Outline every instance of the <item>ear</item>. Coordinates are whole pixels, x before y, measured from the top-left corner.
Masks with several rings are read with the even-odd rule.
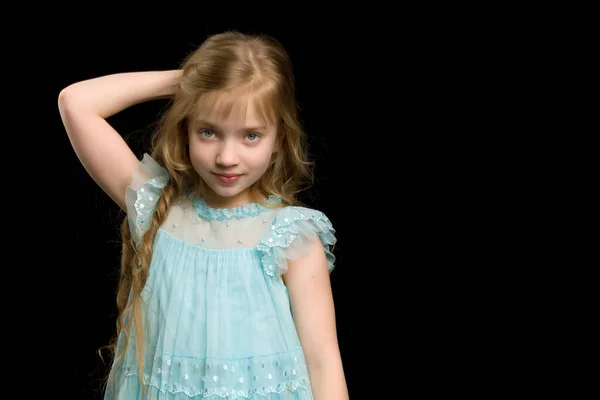
[[[278,152],[282,149],[285,135],[285,124],[283,118],[281,118],[276,132],[276,138],[274,146],[273,153],[274,154]]]
[[[278,156],[278,152],[279,150],[277,146],[274,146],[274,147],[271,154],[269,165],[269,167],[273,166],[277,161]]]
[[[280,151],[282,147],[283,138],[283,134],[280,129],[276,135],[275,143],[274,144],[272,154],[274,154]]]

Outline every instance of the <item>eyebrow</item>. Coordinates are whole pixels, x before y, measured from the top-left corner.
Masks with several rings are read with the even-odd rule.
[[[213,128],[218,128],[217,124],[211,122],[203,119],[198,119],[194,122],[196,126],[201,126]],[[263,130],[267,130],[266,126],[258,125],[260,126],[251,126],[243,128],[242,130],[246,131]]]

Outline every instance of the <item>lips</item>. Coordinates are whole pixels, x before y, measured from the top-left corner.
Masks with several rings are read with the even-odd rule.
[[[222,183],[227,184],[231,184],[236,182],[242,175],[240,174],[218,174],[214,174]]]

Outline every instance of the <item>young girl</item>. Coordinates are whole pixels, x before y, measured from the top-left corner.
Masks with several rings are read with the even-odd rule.
[[[117,298],[118,307],[117,338],[110,344],[115,353],[105,392],[106,399],[185,399],[194,398],[237,399],[348,399],[348,394],[337,340],[333,302],[329,278],[335,260],[331,246],[335,244],[334,229],[324,213],[301,205],[296,197],[304,180],[311,183],[311,163],[307,160],[306,139],[298,119],[291,64],[284,48],[273,38],[228,32],[210,37],[175,70],[115,74],[79,82],[63,89],[59,96],[59,111],[74,150],[90,176],[126,213],[122,231],[123,239],[121,272]],[[153,139],[152,152],[139,160],[121,137],[105,119],[137,103],[167,97],[171,102]]]

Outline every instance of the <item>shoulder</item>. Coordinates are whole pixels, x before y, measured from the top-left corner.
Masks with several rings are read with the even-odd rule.
[[[302,206],[287,206],[280,209],[273,220],[270,232],[279,238],[284,238],[288,240],[293,240],[299,237],[303,238],[311,236],[315,237],[319,236],[329,244],[334,244],[336,240],[334,235],[336,231],[330,219],[321,211],[313,208]]]
[[[325,223],[333,229],[331,222],[324,212],[313,208],[302,206],[285,206],[278,211],[275,218],[274,223],[282,226],[291,225],[298,221],[308,221]]]
[[[263,254],[262,260],[267,274],[275,276],[287,272],[288,260],[296,259],[315,249],[315,245],[325,253],[328,263],[328,268],[331,272],[334,267],[335,258],[332,252],[332,246],[336,243],[335,230],[331,221],[322,211],[313,208],[302,206],[285,206],[278,210],[269,230],[265,233],[259,242],[257,247]]]
[[[132,173],[131,181],[126,190],[126,210],[129,223],[129,228],[136,245],[140,241],[142,236],[149,228],[152,221],[152,217],[159,199],[170,178],[168,171],[154,160],[151,156],[145,153],[142,159],[138,164],[136,169]]]

